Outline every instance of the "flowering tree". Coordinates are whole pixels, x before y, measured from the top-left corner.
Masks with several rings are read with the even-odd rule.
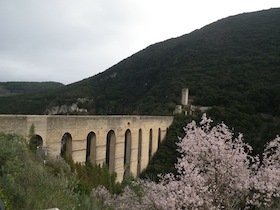
[[[246,209],[262,207],[266,208],[272,204],[274,200],[280,197],[280,138],[278,137],[268,144],[264,152],[262,163],[259,158],[251,155],[252,148],[244,142],[241,133],[238,137],[234,138],[233,134],[226,125],[222,123],[212,127],[210,125],[212,121],[205,116],[204,114],[199,126],[194,122],[189,123],[185,128],[186,136],[179,141],[178,146],[181,156],[175,166],[179,175],[168,174],[161,176],[161,180],[158,184],[151,182],[138,181],[135,185],[140,186],[140,194],[128,188],[120,195],[111,195],[104,193],[104,189],[94,189],[95,196],[103,196],[104,203],[117,209],[132,209],[240,209]]]
[[[252,195],[251,202],[258,206],[268,206],[272,204],[273,200],[280,199],[280,138],[278,135],[274,140],[268,143],[264,151],[263,156],[263,160],[256,174],[253,178],[253,190],[257,192]],[[280,206],[278,203],[278,210]]]

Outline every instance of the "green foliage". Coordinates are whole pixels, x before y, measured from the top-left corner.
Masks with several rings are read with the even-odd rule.
[[[243,132],[246,140],[253,146],[256,153],[260,153],[265,142],[274,138],[276,134],[280,134],[280,86],[279,82],[280,74],[279,68],[280,62],[280,32],[279,28],[280,16],[280,9],[276,8],[264,11],[239,15],[223,19],[191,33],[180,37],[152,45],[115,65],[102,73],[95,76],[62,88],[49,90],[43,93],[20,95],[13,97],[1,97],[0,106],[1,113],[18,114],[42,114],[47,107],[66,104],[70,104],[80,98],[85,97],[93,99],[91,103],[84,106],[89,110],[89,114],[138,114],[171,115],[176,105],[180,103],[181,89],[186,87],[190,88],[190,98],[193,104],[213,107],[208,113],[210,117],[216,121],[223,121],[230,127],[234,127],[234,133]],[[163,173],[174,170],[173,165],[176,161],[175,142],[178,136],[183,136],[181,128],[187,123],[182,121],[173,132],[170,128],[167,139],[160,147],[158,153],[151,161],[152,168],[147,167],[146,176],[155,177],[158,172]],[[87,175],[80,187],[87,191],[87,184],[91,184]],[[78,169],[89,174],[92,169],[87,165],[88,169]],[[6,90],[1,83],[0,90]],[[107,185],[110,189],[110,180]]]
[[[12,208],[11,200],[5,193],[1,188],[0,191],[0,198],[2,203],[6,210],[12,210],[11,206]]]
[[[107,188],[110,192],[114,193],[117,191],[118,187],[118,183],[116,183],[117,174],[115,172],[111,174],[110,175],[109,170],[106,164],[100,165],[94,165],[90,162],[86,162],[85,164],[79,163],[74,163],[73,160],[67,160],[71,168],[71,171],[77,173],[77,177],[79,181],[78,187],[77,189],[79,192],[83,192],[90,195],[91,189],[98,187],[100,185],[101,185]]]
[[[39,94],[7,98],[0,102],[0,109],[2,113],[42,114],[47,107],[66,104],[79,98],[84,97],[93,98],[93,102],[86,106],[90,114],[150,114],[157,115],[172,114],[175,105],[179,104],[181,89],[186,87],[190,88],[190,95],[195,104],[210,106],[235,107],[240,111],[251,114],[262,113],[273,115],[280,115],[280,87],[278,79],[280,75],[279,68],[280,52],[280,36],[279,27],[280,15],[279,8],[269,10],[239,15],[223,19],[183,36],[152,45],[117,64],[100,74],[65,87]]]
[[[28,138],[29,143],[29,147],[31,151],[36,152],[37,147],[37,143],[36,138],[35,128],[34,124],[32,124],[29,131]]]
[[[20,95],[13,97],[1,97],[0,106],[1,113],[10,114],[42,114],[48,108],[54,106],[74,103],[79,98],[87,97],[93,100],[87,104],[78,103],[80,107],[86,108],[90,114],[139,114],[168,115],[172,114],[176,104],[180,104],[181,89],[186,87],[190,88],[190,100],[194,104],[214,107],[210,117],[224,121],[235,129],[246,134],[245,138],[256,148],[266,141],[275,137],[275,133],[279,133],[280,98],[279,71],[280,51],[280,33],[279,29],[280,15],[280,8],[239,15],[223,19],[191,33],[180,37],[152,45],[115,65],[102,73],[84,80],[58,89],[53,89],[43,93]],[[219,107],[220,111],[215,112],[215,107]],[[262,150],[258,147],[257,152]]]
[[[192,120],[196,119],[199,120],[199,117],[192,116],[176,115],[175,114],[174,120],[172,124],[169,128],[166,137],[159,147],[157,151],[154,156],[153,156],[146,169],[141,173],[140,178],[145,179],[147,178],[157,182],[159,179],[158,174],[166,174],[172,172],[170,173],[176,174],[176,170],[174,166],[180,154],[177,152],[177,148],[178,148],[176,144],[178,141],[178,137],[183,137],[185,133],[184,132],[183,128],[186,124]]]
[[[71,171],[69,165],[65,163],[62,159],[47,159],[46,167],[39,161],[34,153],[30,152],[24,138],[21,136],[14,134],[6,134],[0,133],[0,190],[0,198],[3,199],[7,209],[44,209],[56,207],[60,209],[101,209],[101,207],[97,205],[94,198],[88,196],[85,198],[84,194],[76,193],[75,190],[78,182],[75,175]]]
[[[56,82],[0,82],[0,96],[16,95],[21,94],[32,93],[36,92],[40,92],[58,88],[64,86],[63,84]]]
[[[123,181],[120,183],[116,181],[117,176],[116,172],[115,172],[111,174],[109,172],[108,166],[104,163],[101,165],[94,165],[90,162],[86,162],[85,164],[79,163],[74,163],[72,159],[67,159],[66,161],[69,165],[71,169],[72,173],[76,173],[78,181],[77,186],[75,190],[76,192],[81,193],[88,195],[90,195],[91,191],[93,188],[97,188],[99,186],[104,186],[109,192],[113,194],[117,194],[122,193],[125,187],[131,185],[133,181],[135,181],[134,177],[130,174],[128,174],[123,177]]]
[[[242,133],[246,142],[250,144],[253,148],[253,155],[262,154],[263,149],[267,142],[275,138],[280,132],[280,118],[278,117],[262,114],[252,115],[237,110],[239,109],[230,108],[226,109],[222,107],[214,107],[207,112],[207,115],[214,121],[213,124],[220,122],[223,122],[233,129],[233,132],[236,136],[240,133]],[[157,182],[159,179],[158,174],[165,174],[170,172],[176,175],[176,171],[174,165],[177,161],[177,158],[181,156],[177,151],[177,147],[176,142],[178,141],[178,137],[183,137],[185,134],[183,127],[189,122],[193,120],[199,123],[201,115],[201,113],[193,116],[175,115],[174,120],[168,131],[166,138],[162,143],[144,171],[141,173],[140,178],[146,179],[147,178]]]
[[[131,176],[124,177],[124,182],[116,183],[116,173],[110,174],[108,168],[105,164],[96,166],[93,165],[89,162],[85,164],[75,163],[71,160],[65,160],[61,158],[55,158],[45,157],[45,163],[33,152],[31,152],[30,147],[22,136],[15,134],[8,134],[0,133],[0,198],[4,203],[7,210],[18,209],[43,209],[56,207],[60,209],[83,209],[107,209],[98,204],[93,196],[91,196],[91,190],[101,185],[106,187],[112,193],[121,193],[126,186],[132,183],[133,180]],[[35,130],[34,126],[31,126],[29,138],[34,136]]]
[[[49,208],[57,206],[61,206],[65,208],[71,208],[71,203],[75,202],[75,198],[72,194],[67,195],[62,191],[68,189],[67,181],[62,174],[60,178],[53,177],[46,173],[41,165],[38,164],[34,158],[29,152],[23,138],[16,135],[7,135],[1,134],[1,150],[5,150],[0,152],[1,168],[1,176],[0,183],[1,187],[11,200],[14,209],[40,209]],[[68,205],[65,200],[66,197],[70,200]]]
[[[234,129],[234,133],[236,134],[240,133],[244,134],[244,140],[252,146],[254,150],[253,149],[254,154],[261,154],[266,143],[271,140],[275,138],[280,132],[280,116],[272,116],[265,114],[259,113],[261,114],[250,114],[242,112],[235,108],[214,107],[208,111],[208,116],[216,122],[220,122],[222,121],[230,127]]]

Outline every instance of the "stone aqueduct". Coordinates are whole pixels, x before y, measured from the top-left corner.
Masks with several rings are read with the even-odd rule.
[[[128,171],[137,176],[145,168],[161,142],[165,138],[167,130],[173,120],[173,116],[132,116],[128,115],[116,116],[84,116],[32,115],[0,115],[0,131],[20,133],[26,137],[28,136],[32,123],[35,127],[35,132],[37,137],[40,141],[43,148],[48,148],[50,156],[70,155],[75,162],[84,162],[88,160],[95,164],[102,164],[104,161],[109,167],[109,172],[116,171],[118,181],[122,180],[124,174]]]

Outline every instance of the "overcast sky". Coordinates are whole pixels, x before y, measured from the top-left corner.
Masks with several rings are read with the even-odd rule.
[[[215,21],[232,15],[271,8],[280,7],[280,0],[0,0],[0,81],[55,81],[69,84],[92,76],[107,69],[113,65],[152,44],[171,38],[180,36],[191,32]]]

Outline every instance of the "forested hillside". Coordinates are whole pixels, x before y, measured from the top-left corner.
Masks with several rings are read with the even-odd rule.
[[[40,92],[46,91],[48,90],[57,88],[65,86],[61,83],[55,82],[0,82],[0,96],[6,96],[22,94]]]
[[[6,98],[0,102],[0,113],[42,114],[47,107],[72,103],[78,98],[83,97],[90,98],[89,103],[79,105],[86,107],[90,114],[172,114],[175,105],[179,103],[181,88],[188,87],[194,104],[213,106],[233,107],[239,110],[253,114],[259,112],[279,115],[280,111],[280,81],[280,8],[270,10],[238,15],[223,19],[183,36],[152,45],[115,65],[104,72],[56,91],[52,91],[45,94]]]
[[[102,114],[119,114],[124,113],[147,114],[172,114],[175,105],[179,103],[181,88],[188,87],[195,104],[210,106],[236,107],[240,110],[253,113],[262,112],[273,114],[279,114],[280,92],[280,84],[278,80],[280,76],[280,8],[267,11],[245,14],[227,18],[207,26],[184,36],[153,45],[128,58],[101,74],[73,85],[69,89],[69,97],[82,94],[94,98],[91,113]]]
[[[0,101],[0,113],[19,114],[42,114],[55,106],[69,105],[76,103],[79,108],[87,109],[87,114],[135,114],[172,115],[176,104],[180,103],[181,88],[189,87],[192,104],[208,106],[214,108],[208,112],[214,120],[223,121],[231,127],[234,127],[236,132],[243,132],[248,141],[252,141],[255,146],[260,148],[264,140],[273,139],[275,135],[280,133],[280,36],[280,8],[237,15],[220,20],[183,36],[152,45],[113,66],[107,70],[92,77],[58,89],[48,90],[47,92],[9,97],[2,97]]]

